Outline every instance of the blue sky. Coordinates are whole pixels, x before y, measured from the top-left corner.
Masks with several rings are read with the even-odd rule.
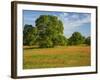
[[[70,37],[71,36],[73,32],[77,31],[81,33],[82,35],[86,37],[90,36],[91,30],[90,32],[91,28],[91,14],[89,13],[83,13],[69,12],[55,12],[49,11],[51,12],[47,11],[39,11],[27,10],[23,10],[23,25],[28,24],[33,25],[35,28],[35,20],[41,15],[50,15],[57,16],[59,20],[60,19],[63,23],[64,29],[64,34],[66,37]]]

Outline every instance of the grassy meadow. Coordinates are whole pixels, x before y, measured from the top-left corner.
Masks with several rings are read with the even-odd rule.
[[[24,47],[23,52],[24,50],[23,55],[24,53],[23,58],[24,58],[23,62],[24,60],[23,65],[23,69],[27,69],[42,68],[49,68],[64,67],[68,67],[83,66],[87,66],[91,65],[90,62],[91,64],[90,59],[91,58],[90,55],[91,57],[90,50],[90,46],[67,46],[63,47],[59,46],[61,47],[49,48],[40,48],[28,47]]]

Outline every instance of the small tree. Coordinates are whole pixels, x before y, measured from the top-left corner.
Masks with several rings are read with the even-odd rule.
[[[68,40],[69,45],[78,45],[84,43],[84,37],[80,34],[82,33],[76,32],[74,32],[70,38]]]
[[[37,33],[37,29],[31,25],[26,25],[24,26],[23,35],[23,44],[26,45],[30,45],[28,46],[35,44],[36,40]]]
[[[91,37],[90,36],[85,39],[85,44],[90,45],[91,45]]]

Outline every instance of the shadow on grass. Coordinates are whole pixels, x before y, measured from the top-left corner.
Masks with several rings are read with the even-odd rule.
[[[61,46],[49,47],[44,47],[32,46],[23,46],[23,47],[25,50],[30,49],[42,49],[55,48],[63,48],[61,47],[65,48],[68,47],[66,48],[71,47],[76,47],[72,45],[67,45],[69,46]],[[89,46],[87,45],[77,45],[77,47],[81,47],[80,46],[82,47]]]
[[[27,50],[28,49],[44,49],[47,48],[45,49],[50,48],[56,48],[54,47],[44,47],[32,46],[24,46],[23,48]]]
[[[41,49],[38,47],[24,47],[24,49],[27,49],[25,50],[30,49]]]

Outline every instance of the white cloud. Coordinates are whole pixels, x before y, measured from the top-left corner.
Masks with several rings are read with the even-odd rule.
[[[63,16],[66,17],[70,14],[68,13],[63,13]]]
[[[63,21],[64,23],[64,33],[65,35],[69,33],[72,33],[73,30],[87,23],[90,23],[91,21],[91,16],[88,14],[79,15],[77,14],[73,14],[73,15],[65,17]],[[81,15],[81,19],[80,17]],[[67,31],[67,32],[66,33],[66,31]]]
[[[70,17],[74,19],[79,19],[79,16],[75,14]]]
[[[63,12],[65,13],[59,14],[59,19],[60,19],[64,21],[65,18],[69,16],[69,13],[67,13]]]

